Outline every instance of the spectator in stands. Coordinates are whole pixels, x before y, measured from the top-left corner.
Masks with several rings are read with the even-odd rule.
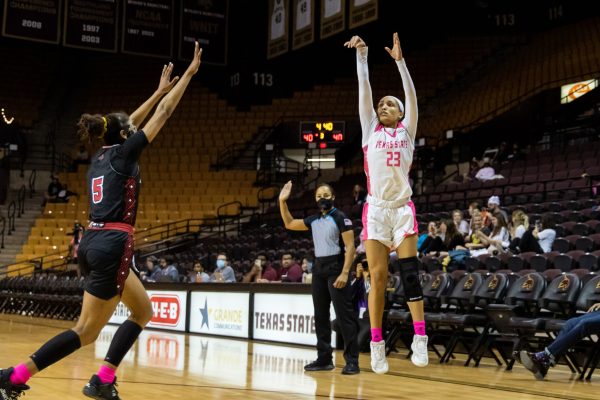
[[[483,159],[483,165],[478,171],[475,178],[480,181],[486,181],[498,179],[502,179],[504,177],[501,175],[497,175],[496,172],[492,166],[488,157]]]
[[[315,200],[320,212],[304,219],[294,219],[287,206],[287,201],[291,193],[293,183],[289,180],[281,190],[279,198],[281,217],[287,229],[298,231],[311,230],[314,244],[315,262],[311,287],[313,300],[318,353],[317,360],[304,366],[305,371],[327,371],[335,368],[332,361],[330,306],[333,304],[344,342],[344,357],[346,364],[341,374],[358,374],[360,370],[358,364],[359,350],[357,340],[358,324],[352,303],[352,289],[349,283],[349,273],[355,256],[354,233],[351,220],[346,217],[343,212],[334,207],[335,195],[330,185],[320,183],[315,192]]]
[[[488,235],[480,230],[475,233],[481,242],[487,249],[489,254],[497,254],[504,251],[510,245],[510,238],[506,220],[502,213],[497,212],[491,216],[492,224],[492,232]]]
[[[444,219],[439,223],[439,227],[436,226],[435,231],[432,231],[431,239],[428,246],[425,250],[424,254],[429,253],[435,253],[436,256],[447,256],[449,251],[455,250],[458,248],[465,249],[465,245],[464,236],[457,230],[455,225],[451,219]]]
[[[72,235],[69,246],[69,253],[73,262],[78,263],[77,255],[77,251],[79,247],[79,244],[85,230],[85,229],[78,221],[74,225],[73,230],[70,234]]]
[[[158,282],[179,282],[179,273],[177,269],[173,264],[173,260],[172,256],[168,255],[159,259],[159,265],[160,268],[157,273],[153,275],[154,280]]]
[[[533,228],[526,231],[523,235],[518,246],[515,248],[516,252],[534,252],[538,254],[547,253],[551,251],[553,243],[556,237],[556,231],[553,229],[554,225],[552,217],[548,214],[542,216],[541,221],[536,221]]]
[[[508,154],[507,159],[509,161],[513,161],[520,160],[524,158],[524,155],[519,146],[518,143],[514,143],[512,147],[512,151]]]
[[[205,272],[203,267],[200,261],[194,261],[193,271],[190,271],[188,275],[188,281],[192,283],[201,283],[210,282],[210,276]]]
[[[277,282],[281,282],[281,264],[276,261],[272,263],[267,263],[266,267],[263,270],[261,278],[256,281],[260,283]]]
[[[303,274],[302,279],[302,283],[311,283],[312,281],[312,268],[313,264],[312,260],[308,259],[309,258],[303,258],[301,268],[302,266]]]
[[[228,260],[226,255],[222,253],[217,255],[216,265],[216,269],[213,273],[211,277],[211,282],[231,283],[236,282],[235,273],[232,267],[228,265]]]
[[[452,211],[452,218],[457,230],[464,236],[468,235],[469,231],[469,226],[468,222],[463,219],[463,213],[460,209],[456,209]]]
[[[546,347],[544,351],[533,353],[528,352],[524,350],[520,352],[520,361],[537,379],[542,380],[546,375],[550,367],[554,367],[556,363],[557,358],[564,354],[580,340],[591,335],[598,335],[600,331],[600,303],[596,303],[591,306],[586,314],[573,318],[568,320],[554,341]]]
[[[475,201],[476,202],[472,202],[469,204],[468,211],[470,220],[469,221],[469,227],[471,230],[472,226],[472,221],[474,213],[480,214],[482,210],[481,211],[481,207],[479,203]]]
[[[358,205],[362,206],[366,200],[366,198],[367,194],[365,190],[360,184],[356,184],[353,189],[353,205]]]
[[[440,242],[442,241],[438,237],[440,233],[439,230],[438,222],[430,221],[428,224],[428,231],[426,234],[422,235],[423,239],[419,238],[418,243],[418,252],[423,255],[429,254],[428,253],[433,250],[431,249],[436,247],[435,243],[437,238]]]
[[[358,316],[358,322],[359,326],[358,335],[358,346],[361,351],[369,351],[370,333],[370,324],[368,306],[368,296],[370,289],[370,281],[368,263],[364,255],[359,257],[355,260],[356,276],[352,283],[353,295],[353,299]]]
[[[504,142],[501,142],[499,146],[498,151],[493,161],[497,164],[506,162],[510,153],[510,150],[508,144],[507,146],[507,142],[503,141]]]
[[[79,147],[78,151],[73,160],[72,169],[73,172],[77,171],[78,166],[81,165],[86,165],[90,164],[90,156],[85,146],[86,145],[81,144]]]
[[[508,213],[504,210],[500,208],[500,201],[499,197],[494,195],[489,198],[487,207],[487,211],[488,211],[490,215],[492,215],[499,212],[503,215],[505,221],[508,221]]]
[[[259,282],[262,278],[262,274],[267,265],[267,258],[263,255],[258,255],[255,260],[249,272],[244,275],[242,282],[248,283],[253,282]]]
[[[68,188],[66,184],[65,183],[62,190],[58,192],[57,198],[57,202],[62,203],[66,203],[69,201],[69,197],[74,196],[75,196],[79,197],[78,193],[68,190]]]
[[[63,186],[58,177],[54,173],[51,177],[51,181],[48,186],[45,194],[45,198],[42,204],[42,208],[47,203],[54,203],[58,202],[58,194],[63,190]]]
[[[303,271],[301,266],[294,260],[293,256],[289,253],[285,253],[282,255],[281,266],[282,264],[281,273],[281,282],[289,282],[300,283],[302,280]]]
[[[479,236],[479,231],[488,236],[490,232],[488,228],[483,225],[483,219],[482,214],[478,210],[474,209],[472,214],[471,227],[469,234],[465,241],[465,247],[470,250],[472,256],[477,256],[484,253],[487,253],[486,246],[482,242]]]
[[[146,260],[145,264],[140,273],[142,280],[147,281],[156,281],[156,275],[160,272],[160,268],[156,267],[157,258],[153,256],[148,256]]]
[[[469,167],[469,171],[463,176],[463,180],[466,182],[474,181],[479,170],[479,165],[478,160],[474,159],[470,161]]]
[[[513,251],[519,244],[520,240],[525,232],[529,229],[529,220],[527,214],[522,210],[518,209],[513,211],[509,228],[511,243],[508,247]]]

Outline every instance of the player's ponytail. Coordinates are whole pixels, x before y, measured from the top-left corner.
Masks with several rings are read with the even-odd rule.
[[[94,115],[85,113],[81,116],[79,121],[77,124],[78,129],[78,133],[80,140],[85,141],[89,141],[91,142],[97,139],[102,138],[105,133],[107,129],[107,122],[106,118],[99,114],[94,114]]]
[[[79,137],[83,141],[88,141],[92,142],[98,139],[102,140],[109,145],[118,144],[122,143],[125,139],[121,134],[122,131],[128,132],[131,128],[128,114],[121,112],[116,112],[103,116],[99,114],[83,114],[77,124]]]

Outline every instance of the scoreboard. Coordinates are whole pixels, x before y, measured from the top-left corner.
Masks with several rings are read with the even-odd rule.
[[[345,130],[345,121],[302,121],[300,124],[300,143],[305,144],[315,143],[318,144],[324,143],[325,144],[340,144],[344,143],[346,135]]]

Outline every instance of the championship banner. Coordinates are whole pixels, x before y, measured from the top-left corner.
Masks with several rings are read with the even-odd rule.
[[[322,0],[321,5],[321,23],[320,36],[322,39],[343,31],[345,28],[345,17],[346,13],[345,4],[345,0]]]
[[[125,6],[123,18],[122,52],[125,53],[172,58],[173,24],[173,0],[125,0]]]
[[[314,42],[314,6],[315,8],[314,0],[293,0],[294,4],[293,9],[294,10],[293,23],[292,49],[295,50]]]
[[[203,50],[202,59],[202,63],[217,65],[227,65],[227,60],[228,0],[217,1],[195,0],[183,0],[180,12],[180,29],[178,43],[178,54],[180,59],[187,60],[191,60],[193,55],[194,47],[194,42],[198,41],[200,46]]]
[[[59,44],[59,26],[60,12],[62,3],[61,0],[4,0],[4,8],[2,34],[4,36],[48,43]]]
[[[267,58],[269,59],[282,54],[288,51],[289,40],[288,35],[289,0],[269,0],[269,17],[268,21],[269,25],[268,30]]]
[[[64,18],[64,27],[63,42],[64,46],[111,52],[117,52],[117,27],[119,4],[119,0],[98,0],[94,1],[86,0],[66,0],[66,4]]]
[[[352,29],[370,22],[377,20],[378,16],[378,0],[350,0],[350,20],[349,25],[351,30]]]

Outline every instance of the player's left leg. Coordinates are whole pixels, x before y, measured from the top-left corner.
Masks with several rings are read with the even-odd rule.
[[[428,365],[428,359],[427,344],[428,338],[425,331],[424,310],[423,297],[422,288],[420,284],[418,267],[419,263],[417,256],[417,248],[418,234],[414,234],[405,237],[397,248],[398,265],[408,306],[412,316],[414,331],[413,341],[411,347],[412,352],[411,361],[417,366],[422,367]]]
[[[108,399],[115,400],[119,399],[118,394],[115,388],[116,379],[115,372],[124,357],[133,345],[143,329],[151,319],[153,313],[150,301],[143,285],[139,279],[135,274],[131,273],[127,278],[121,300],[127,306],[131,313],[130,317],[119,327],[112,340],[103,364],[100,368],[97,374],[93,375],[88,384],[84,387],[83,392],[88,397],[99,399]]]

